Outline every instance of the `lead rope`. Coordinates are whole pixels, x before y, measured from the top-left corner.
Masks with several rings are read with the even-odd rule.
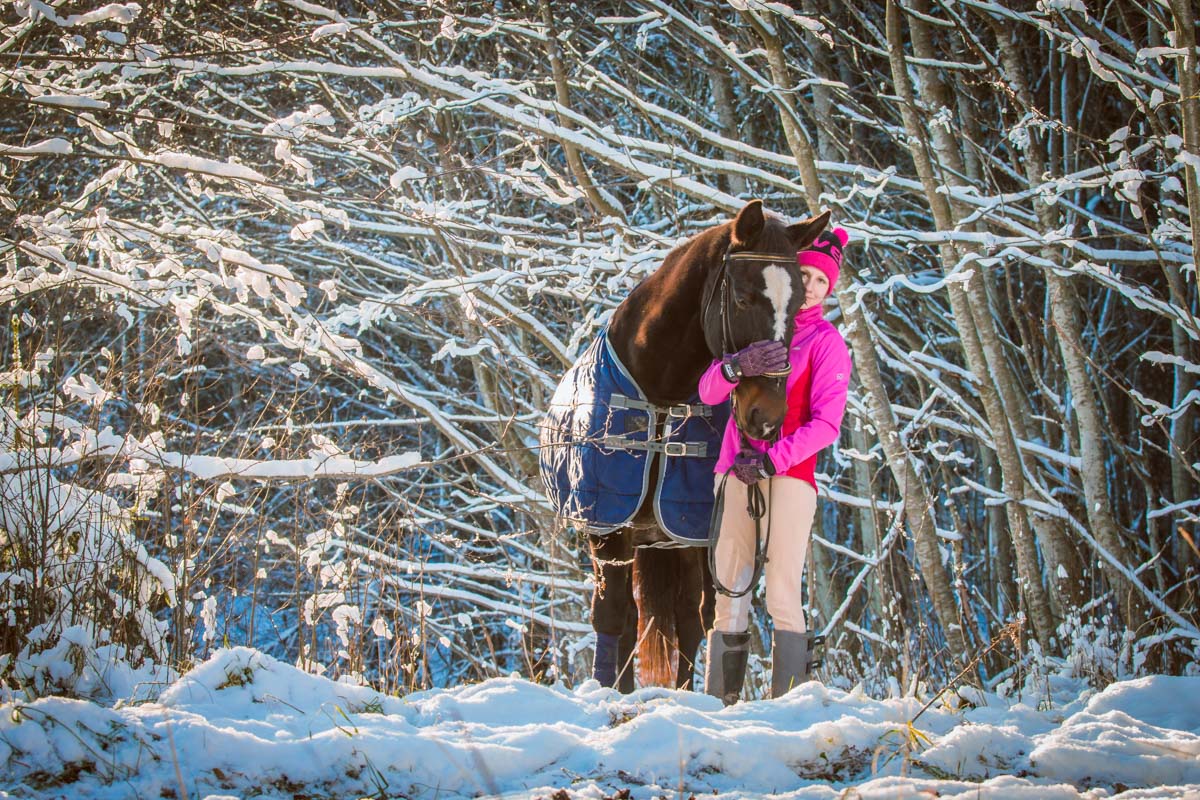
[[[747,595],[758,584],[768,559],[767,555],[771,531],[771,518],[767,501],[759,482],[747,486],[747,512],[755,524],[755,545],[754,568],[750,581],[744,589],[736,592],[725,586],[719,579],[716,564],[716,551],[719,538],[724,505],[726,484],[732,469],[723,474],[719,485],[712,515],[710,521],[708,542],[710,571],[715,589],[720,593],[735,599]],[[765,537],[762,530],[762,519],[765,515],[767,520]]]

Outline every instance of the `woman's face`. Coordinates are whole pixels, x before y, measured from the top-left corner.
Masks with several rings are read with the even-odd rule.
[[[830,290],[828,279],[824,272],[812,266],[802,265],[800,269],[805,292],[805,298],[800,310],[803,310],[820,305],[828,295]]]

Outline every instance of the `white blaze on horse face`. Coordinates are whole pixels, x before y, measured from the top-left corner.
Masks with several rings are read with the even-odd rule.
[[[782,341],[786,332],[788,305],[793,290],[791,277],[785,268],[778,266],[769,266],[763,270],[762,274],[765,294],[772,304],[775,313],[774,322],[774,340]]]

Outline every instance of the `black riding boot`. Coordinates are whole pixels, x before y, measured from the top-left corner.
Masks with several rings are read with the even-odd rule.
[[[773,635],[772,656],[773,663],[772,686],[772,698],[781,697],[793,688],[811,679],[813,669],[821,664],[814,651],[824,642],[824,637],[808,633],[799,633],[783,630],[776,630]]]
[[[750,633],[726,633],[714,630],[708,636],[708,651],[705,678],[705,693],[721,698],[725,706],[735,704],[739,698],[744,683],[748,660],[750,640]]]

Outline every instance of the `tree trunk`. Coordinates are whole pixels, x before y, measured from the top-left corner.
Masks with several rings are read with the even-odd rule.
[[[1072,442],[1072,449],[1079,453],[1083,497],[1088,523],[1104,553],[1099,554],[1107,580],[1113,589],[1127,627],[1136,630],[1147,621],[1149,608],[1141,592],[1135,589],[1120,567],[1131,568],[1133,564],[1112,508],[1106,470],[1107,455],[1103,442],[1109,427],[1103,419],[1087,367],[1087,358],[1078,295],[1069,279],[1056,274],[1052,267],[1045,270],[1049,294],[1049,306],[1077,421],[1078,441]],[[1035,108],[1034,98],[1024,74],[1021,58],[1011,38],[993,20],[993,25],[1002,63],[1016,95],[1028,111]],[[1037,133],[1031,131],[1031,140],[1025,152],[1024,170],[1031,186],[1050,178],[1044,148]],[[1060,225],[1059,215],[1054,208],[1035,196],[1034,204],[1043,236]],[[1047,246],[1042,251],[1042,257],[1054,265],[1062,261],[1062,254]],[[1076,597],[1082,596],[1082,585],[1066,587]],[[1082,576],[1070,576],[1070,580],[1078,582]]]
[[[712,98],[722,134],[729,139],[737,140],[739,133],[737,127],[737,116],[735,112],[735,98],[731,76],[724,64],[712,60],[710,55],[706,53],[705,60]],[[748,190],[745,177],[739,174],[722,174],[719,178],[725,182],[727,190],[733,195],[744,196]],[[740,159],[739,154],[731,150],[725,150],[723,154],[726,160],[737,163]],[[715,15],[706,10],[703,17],[706,24],[715,28],[716,23]]]
[[[594,182],[584,163],[577,147],[566,138],[561,141],[568,165],[578,184],[596,213],[602,216],[612,216],[625,220],[624,212],[613,203],[610,196],[600,190]],[[554,28],[552,12],[549,0],[539,0],[539,6],[545,31],[548,55],[555,86],[557,103],[564,109],[570,109],[571,105],[567,78]],[[561,115],[559,120],[563,127],[569,129],[573,127],[569,118]]]
[[[794,105],[787,100],[794,95],[792,82],[780,39],[771,26],[765,23],[751,10],[742,15],[748,19],[764,43],[774,88],[771,95],[779,111],[781,124],[787,143],[797,163],[810,213],[819,213],[821,183],[813,149],[804,131],[797,122],[798,116]]]
[[[820,159],[828,161],[836,160],[838,156],[837,133],[832,127],[835,116],[833,112],[834,94],[829,85],[823,82],[818,82],[812,86],[813,106],[816,122],[817,152]],[[834,69],[830,61],[830,48],[812,31],[804,29],[803,37],[810,54],[813,73],[825,79],[834,79]],[[804,14],[816,18],[822,10],[814,0],[803,0],[802,7]],[[837,6],[831,6],[829,11],[834,12]]]
[[[1018,421],[1005,409],[1005,385],[1009,370],[1001,354],[997,335],[977,269],[966,290],[957,283],[948,284],[947,292],[958,327],[968,368],[975,376],[984,411],[992,431],[1001,470],[1003,491],[1008,497],[1007,510],[1017,558],[1019,580],[1034,633],[1042,647],[1049,651],[1056,624],[1041,576],[1041,567],[1036,542],[1029,528],[1023,503],[1026,498],[1026,482],[1012,424]],[[903,45],[900,12],[896,0],[889,0],[885,17],[893,81],[899,98],[910,150],[938,231],[954,231],[955,215],[938,182],[933,159],[925,149],[926,140],[941,161],[943,184],[950,186],[955,165],[962,167],[948,124],[935,124],[927,131],[918,116],[917,103],[908,75]],[[939,248],[944,268],[948,274],[958,265],[958,251],[949,241]],[[922,25],[915,19],[912,24],[914,46],[929,38]],[[936,76],[923,73],[923,91],[933,92],[928,80],[939,86]],[[947,107],[935,100],[934,106]],[[1008,392],[1014,391],[1009,381]]]
[[[962,664],[970,659],[951,580],[943,562],[932,511],[934,502],[920,476],[911,456],[905,447],[887,395],[886,388],[863,312],[852,300],[841,305],[847,321],[846,333],[854,353],[855,369],[867,397],[868,409],[904,503],[905,511],[914,537],[916,554],[935,614],[945,633],[950,651],[955,661]],[[848,287],[848,272],[843,272],[838,285]]]
[[[1196,16],[1193,0],[1170,0],[1175,23],[1176,45],[1184,54],[1177,58],[1180,93],[1180,105],[1184,150],[1195,158],[1200,157],[1200,60],[1197,55]],[[1195,404],[1191,405],[1170,424],[1173,449],[1171,461],[1173,502],[1182,503],[1196,496],[1194,480],[1187,467],[1187,455],[1195,445]],[[1196,292],[1195,276],[1200,275],[1200,167],[1193,159],[1185,166],[1186,188],[1193,255],[1193,274],[1192,291]],[[1173,303],[1182,309],[1190,309],[1193,315],[1200,313],[1194,296],[1189,303],[1186,285],[1179,275],[1179,268],[1169,264],[1165,269],[1175,274],[1170,284]],[[1174,405],[1178,407],[1194,382],[1181,364],[1175,367]],[[1177,323],[1173,329],[1175,355],[1192,362],[1192,343]],[[1182,536],[1175,536],[1176,548],[1174,560],[1181,570],[1192,559]]]
[[[880,622],[884,636],[893,635],[897,629],[892,606],[888,602],[894,595],[890,572],[886,567],[885,559],[881,551],[883,539],[879,531],[877,513],[873,507],[864,506],[857,510],[857,526],[860,536],[860,551],[867,554],[874,553],[879,561],[876,567],[876,579],[868,582],[868,606],[871,616]],[[852,470],[855,492],[858,497],[874,499],[878,497],[877,485],[872,481],[872,467],[860,458],[854,458]],[[862,426],[852,423],[850,434],[852,446],[859,453],[870,452],[870,442]],[[854,391],[861,391],[861,381],[857,381],[859,385]]]

